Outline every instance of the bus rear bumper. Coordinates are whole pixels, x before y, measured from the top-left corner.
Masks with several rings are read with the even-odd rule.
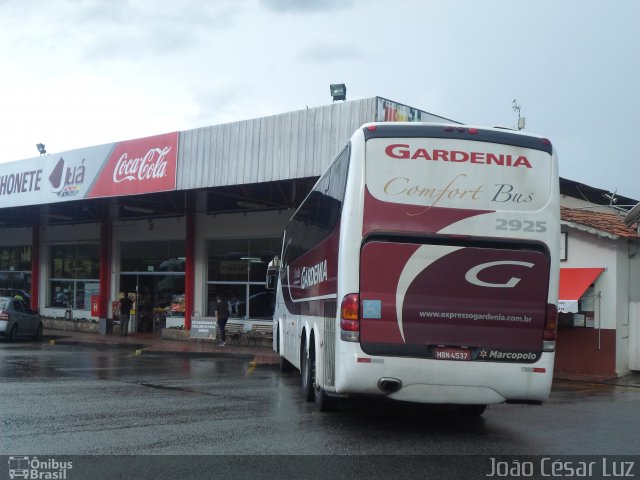
[[[387,395],[387,398],[400,401],[441,404],[447,404],[451,403],[460,404],[491,404],[502,403],[507,400],[493,389],[486,387],[462,385],[437,385],[414,384],[404,386],[397,392]]]
[[[422,403],[447,404],[494,404],[506,402],[511,403],[541,403],[549,397],[553,373],[554,353],[546,351],[536,363],[524,363],[470,362],[388,357],[372,357],[371,362],[362,362],[363,354],[343,353],[340,364],[336,369],[335,393],[358,394],[385,396],[390,399]],[[383,392],[379,383],[382,378],[397,379],[401,384],[400,388],[392,392]]]

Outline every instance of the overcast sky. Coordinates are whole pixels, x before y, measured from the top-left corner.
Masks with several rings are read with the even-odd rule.
[[[640,1],[634,0],[207,0],[0,0],[0,163],[37,156],[36,143],[44,143],[49,153],[280,113],[331,103],[329,83],[346,83],[348,100],[380,96],[469,124],[513,127],[517,122],[511,103],[516,99],[526,120],[526,131],[550,137],[558,152],[561,176],[640,200],[640,155],[633,145],[640,129]]]

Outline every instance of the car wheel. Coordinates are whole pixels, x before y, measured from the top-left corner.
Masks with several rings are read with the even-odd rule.
[[[16,342],[18,337],[18,331],[17,326],[14,325],[11,329],[7,337],[8,341],[14,343],[12,342]]]
[[[39,323],[36,332],[33,337],[34,340],[38,341],[42,339],[43,333],[43,327],[42,323]]]

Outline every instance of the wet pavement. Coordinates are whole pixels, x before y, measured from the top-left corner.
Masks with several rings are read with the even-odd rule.
[[[202,340],[179,340],[165,339],[157,335],[149,334],[135,334],[125,337],[114,335],[100,335],[95,333],[73,332],[57,330],[45,330],[44,335],[46,340],[68,345],[104,345],[118,347],[125,347],[129,346],[142,353],[146,352],[150,353],[218,355],[248,359],[256,365],[276,365],[280,362],[277,354],[272,350],[271,346],[264,343],[257,345],[249,344],[244,337],[234,343],[229,342],[223,347],[219,347],[216,341]],[[640,372],[635,372],[624,376],[615,378],[561,374],[556,374],[555,381],[574,383],[598,384],[636,388],[640,388]]]
[[[269,345],[262,344],[258,345],[248,344],[246,340],[242,338],[236,343],[229,342],[223,347],[218,346],[216,341],[204,340],[169,340],[153,334],[135,334],[124,337],[113,335],[100,335],[95,333],[73,332],[45,329],[43,339],[56,343],[67,345],[98,345],[118,347],[130,347],[139,354],[148,353],[158,353],[172,354],[214,355],[235,357],[248,359],[256,365],[278,365],[278,357]]]

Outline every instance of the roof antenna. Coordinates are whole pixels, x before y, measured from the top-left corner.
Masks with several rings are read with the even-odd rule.
[[[603,193],[602,195],[609,200],[609,205],[610,207],[614,207],[618,202],[618,197],[617,199],[616,194],[617,190],[612,193]]]
[[[517,112],[517,130],[523,130],[525,126],[525,118],[521,116],[521,106],[518,104],[516,99],[514,99],[512,103],[512,108],[514,112]]]
[[[628,208],[633,207],[630,205],[618,205],[619,199],[617,196],[617,190],[612,193],[602,193],[603,197],[609,200],[609,205],[607,205],[620,215],[627,215],[628,211]]]

